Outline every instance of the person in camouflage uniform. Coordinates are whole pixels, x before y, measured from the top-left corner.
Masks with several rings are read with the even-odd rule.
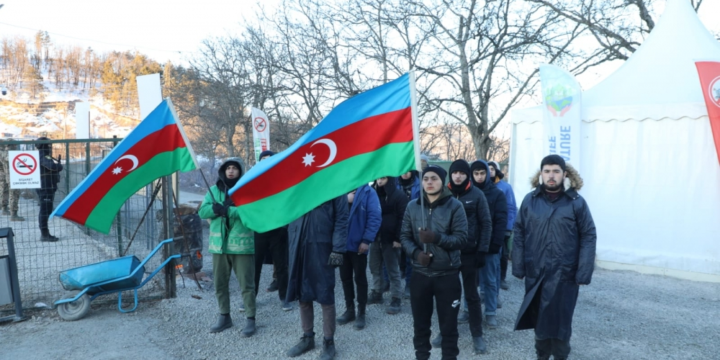
[[[17,145],[11,145],[6,142],[12,139],[2,139],[0,142],[0,189],[2,193],[2,215],[11,215],[10,220],[13,221],[24,221],[25,219],[18,215],[19,206],[20,190],[16,189],[10,189],[10,179],[9,158],[8,151],[13,150],[17,150]]]

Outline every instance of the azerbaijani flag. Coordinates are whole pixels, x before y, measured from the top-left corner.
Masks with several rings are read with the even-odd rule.
[[[177,171],[187,172],[199,168],[193,151],[180,123],[170,100],[166,99],[153,110],[126,138],[122,140],[62,202],[50,216],[59,216],[103,233],[109,233],[113,220],[123,203],[143,187],[160,177],[169,175]]]
[[[414,96],[415,86],[413,74],[409,73],[391,82],[355,96],[339,104],[317,125],[286,150],[260,162],[247,172],[230,191],[231,197],[238,207],[243,223],[254,231],[265,232],[288,224],[321,204],[378,178],[388,176],[398,176],[412,169],[419,169],[419,150],[417,121],[414,112]]]

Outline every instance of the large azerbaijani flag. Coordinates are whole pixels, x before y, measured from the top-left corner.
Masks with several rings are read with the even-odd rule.
[[[286,150],[260,162],[246,173],[230,191],[231,197],[238,208],[244,224],[254,231],[264,232],[286,225],[321,204],[378,178],[386,176],[398,176],[412,169],[419,169],[419,154],[418,131],[414,102],[415,81],[411,72],[393,81],[355,96],[339,104],[317,125]]]
[[[166,99],[153,110],[126,138],[122,140],[62,202],[50,216],[58,216],[107,234],[111,228],[112,222],[123,203],[140,189],[160,177],[169,175],[177,171],[189,171],[199,168],[193,151],[170,100]]]

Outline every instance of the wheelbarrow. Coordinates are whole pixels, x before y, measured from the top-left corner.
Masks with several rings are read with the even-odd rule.
[[[156,275],[169,262],[182,256],[178,254],[170,256],[153,272],[143,279],[145,272],[145,264],[166,244],[172,243],[174,239],[168,239],[159,243],[153,250],[141,263],[137,257],[131,255],[62,271],[59,275],[59,281],[65,290],[80,290],[73,298],[58,300],[53,305],[62,319],[68,321],[73,321],[81,319],[89,312],[91,301],[102,295],[113,293],[118,293],[118,308],[120,312],[127,313],[135,311],[138,304],[138,290]],[[122,309],[122,291],[134,290],[134,306],[130,309]]]

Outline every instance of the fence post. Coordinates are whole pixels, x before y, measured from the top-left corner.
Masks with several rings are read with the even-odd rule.
[[[83,177],[87,177],[90,173],[91,169],[91,162],[90,147],[90,143],[88,140],[85,144],[85,154],[86,158],[85,163],[85,176]],[[85,231],[86,235],[90,235],[90,229],[86,227],[85,226]]]
[[[70,191],[70,160],[69,162],[70,156],[70,152],[69,150],[70,144],[69,142],[65,142],[66,151],[65,152],[66,165],[65,166],[66,188],[66,196],[69,195]]]
[[[162,186],[162,194],[163,228],[163,239],[168,239],[173,237],[173,223],[174,213],[172,207],[172,190],[171,185],[172,181],[170,176],[165,176],[161,178]],[[175,261],[171,261],[166,265],[165,272],[165,298],[176,298],[175,268]],[[163,248],[164,254],[164,258],[166,259],[174,253],[174,243],[172,242]]]

